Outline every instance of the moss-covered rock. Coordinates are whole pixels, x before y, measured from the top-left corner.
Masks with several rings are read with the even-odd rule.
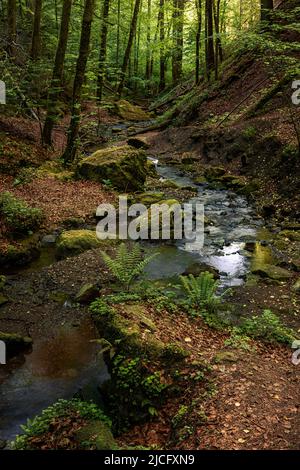
[[[114,438],[110,429],[106,424],[101,421],[97,420],[89,423],[84,426],[77,431],[75,435],[75,439],[78,443],[80,449],[88,448],[88,449],[92,448],[98,450],[117,450],[118,446]]]
[[[134,202],[143,204],[144,205],[148,207],[153,204],[155,204],[159,202],[163,199],[164,195],[164,193],[160,192],[147,192],[135,195],[134,200]]]
[[[204,170],[204,176],[208,182],[213,181],[214,181],[225,175],[226,171],[223,167],[209,167]]]
[[[32,345],[32,338],[13,333],[5,333],[0,331],[0,341],[2,341],[5,343],[6,347],[7,356],[12,357],[16,355],[25,350],[29,349]]]
[[[151,239],[161,239],[163,228],[170,229],[169,234],[171,239],[174,238],[174,216],[173,207],[175,206],[182,207],[179,201],[175,199],[167,199],[156,202],[156,204],[162,207],[163,212],[166,217],[162,217],[162,212],[159,213],[159,224],[157,232],[153,231],[155,227],[151,224],[152,220],[152,213],[154,213],[152,207],[136,219],[136,225],[140,224],[141,227],[148,223],[149,235],[151,231]],[[183,212],[180,208],[180,213],[183,223]],[[176,209],[175,212],[176,215]]]
[[[89,157],[82,160],[79,164],[77,170],[77,174],[82,177],[99,182],[109,180],[116,189],[123,191],[137,191],[142,190],[148,173],[146,153],[141,149],[136,149],[126,145],[119,147],[115,147],[99,150]]]
[[[257,266],[252,269],[252,273],[259,276],[263,278],[267,278],[271,279],[275,281],[287,281],[293,277],[293,274],[289,271],[281,267],[268,264],[263,265],[262,263],[261,265]]]
[[[146,121],[151,119],[151,118],[150,114],[146,112],[140,107],[132,104],[126,100],[119,100],[119,101],[115,103],[115,110],[118,116],[119,116],[126,121]]]
[[[56,248],[56,253],[57,259],[63,259],[69,257],[75,256],[85,251],[98,247],[105,242],[101,241],[97,238],[96,231],[88,230],[70,230],[62,233],[57,241]]]

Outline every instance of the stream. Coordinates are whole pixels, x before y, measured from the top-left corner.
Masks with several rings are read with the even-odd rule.
[[[184,175],[177,168],[161,165],[158,161],[157,170],[162,179],[174,180],[180,187],[188,186],[196,188],[198,193],[188,202],[194,204],[198,203],[204,205],[205,215],[209,222],[205,229],[204,248],[198,251],[191,251],[188,242],[178,240],[174,246],[161,245],[157,250],[160,256],[156,257],[146,268],[147,278],[152,279],[170,278],[183,273],[191,266],[196,263],[203,263],[219,271],[221,287],[232,287],[242,285],[248,272],[253,259],[245,249],[245,243],[260,240],[263,225],[263,221],[257,216],[245,197],[238,195],[232,191],[224,190],[210,189],[207,183],[199,185],[194,184],[190,178]]]
[[[93,340],[97,337],[90,320],[83,323],[76,328],[71,325],[63,325],[50,339],[35,341],[32,352],[14,359],[6,366],[0,366],[0,426],[0,440],[11,441],[20,431],[20,425],[60,398],[71,398],[83,389],[88,397],[100,401],[100,396],[97,392],[97,387],[109,377],[102,357],[98,355],[99,345]],[[160,178],[172,180],[182,186],[192,186],[198,189],[190,202],[204,204],[206,216],[210,223],[206,228],[204,248],[197,252],[191,252],[184,240],[171,245],[159,244],[153,249],[160,254],[146,267],[146,275],[149,280],[167,279],[183,273],[194,263],[204,263],[218,270],[220,274],[220,287],[239,286],[243,284],[253,258],[245,249],[245,242],[253,242],[259,239],[263,224],[262,220],[256,216],[254,210],[245,198],[227,190],[210,189],[207,184],[196,185],[178,169],[158,163],[157,168]],[[54,262],[54,256],[46,257],[45,266]],[[37,271],[42,268],[42,262],[36,262]],[[269,256],[267,250],[264,256]]]

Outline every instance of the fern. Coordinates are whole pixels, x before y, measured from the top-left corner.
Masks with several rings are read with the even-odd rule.
[[[207,309],[211,311],[214,310],[215,306],[219,303],[222,296],[216,296],[216,292],[218,287],[218,281],[214,280],[213,276],[214,275],[208,272],[204,272],[198,277],[194,277],[193,275],[185,276],[180,277],[183,287],[188,297],[189,302],[195,307],[198,308]]]
[[[130,252],[124,243],[118,247],[115,258],[111,258],[107,253],[101,252],[102,257],[104,262],[112,274],[118,281],[126,286],[128,292],[131,284],[133,280],[143,273],[144,269],[151,260],[159,254],[157,253],[143,258],[143,254],[139,245],[136,243]]]

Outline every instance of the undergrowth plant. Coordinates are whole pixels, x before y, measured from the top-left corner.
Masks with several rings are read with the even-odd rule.
[[[15,234],[21,235],[25,235],[39,228],[43,220],[43,214],[41,210],[37,208],[33,208],[29,206],[23,201],[15,197],[12,193],[8,192],[3,192],[0,196],[0,216],[3,218],[5,226],[9,231]]]
[[[185,292],[186,292],[188,299],[188,303],[193,307],[198,310],[202,310],[210,312],[214,312],[217,306],[220,302],[222,297],[227,293],[225,292],[219,296],[216,295],[217,290],[219,285],[217,280],[214,280],[213,274],[208,272],[203,272],[197,278],[193,275],[185,276],[180,276],[181,282]]]
[[[133,281],[133,280],[142,274],[145,268],[150,262],[152,259],[158,255],[158,253],[153,254],[145,257],[143,254],[139,244],[135,244],[131,250],[123,243],[118,247],[115,258],[110,257],[108,254],[102,251],[101,253],[103,260],[110,271],[113,275],[120,283],[124,285],[128,292]]]
[[[293,330],[285,326],[281,321],[279,317],[270,310],[265,310],[261,316],[255,316],[250,318],[244,319],[241,328],[242,332],[250,337],[257,339],[262,339],[268,342],[277,342],[286,344],[290,344],[296,339]]]

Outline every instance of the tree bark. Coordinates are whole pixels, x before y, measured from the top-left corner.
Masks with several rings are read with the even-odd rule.
[[[160,77],[159,90],[160,92],[164,90],[166,85],[166,81],[165,77],[166,73],[166,69],[165,48],[165,0],[160,0],[158,19],[159,28],[160,36]]]
[[[124,86],[125,81],[125,77],[128,65],[131,52],[132,46],[136,31],[138,17],[140,8],[141,0],[135,0],[135,4],[132,18],[131,23],[129,36],[127,45],[124,56],[122,68],[121,73],[121,79],[118,88],[118,93],[121,97]]]
[[[148,20],[147,29],[147,41],[146,58],[146,62],[145,79],[149,81],[151,78],[151,20],[152,8],[152,4],[151,0],[148,0],[147,5],[147,22]]]
[[[173,0],[173,42],[172,65],[172,73],[173,85],[176,85],[179,81],[182,75],[183,48],[183,40],[184,18],[184,12],[185,0]]]
[[[63,70],[68,38],[70,20],[72,4],[72,0],[64,0],[63,5],[60,29],[59,38],[57,46],[51,82],[48,96],[47,111],[46,119],[44,124],[43,133],[43,143],[47,145],[52,145],[52,133],[54,124],[57,117],[57,103],[61,87],[63,74]]]
[[[33,25],[32,40],[31,47],[30,56],[32,60],[36,60],[39,58],[41,47],[41,27],[42,5],[42,1],[44,0],[35,0],[34,16]]]
[[[270,15],[274,7],[273,0],[261,0],[261,21],[264,21],[269,22],[270,20]]]
[[[120,48],[120,25],[121,7],[121,0],[118,0],[117,9],[117,35],[116,54],[116,63],[117,67],[119,66]]]
[[[216,36],[215,43],[215,77],[216,81],[218,79],[219,71],[219,62],[223,62],[223,51],[222,44],[220,36],[220,0],[216,0],[216,4],[214,0],[213,0],[213,7],[214,19]]]
[[[195,61],[195,81],[197,85],[199,83],[200,75],[200,45],[202,26],[202,1],[200,0],[196,0],[197,20],[196,42]]]
[[[84,83],[86,67],[90,49],[90,43],[92,23],[95,4],[95,0],[85,0],[82,22],[80,44],[73,87],[73,96],[71,120],[68,132],[68,140],[66,149],[63,155],[63,159],[66,165],[71,164],[74,160],[76,155],[78,144],[78,138],[80,121],[81,103],[81,97],[82,87]]]
[[[7,14],[8,36],[8,45],[7,50],[8,54],[12,57],[15,56],[16,50],[16,29],[17,13],[17,9],[16,0],[8,0],[7,7]]]
[[[103,86],[105,75],[105,67],[107,51],[107,43],[108,25],[107,21],[108,21],[110,5],[110,0],[104,0],[102,15],[102,22],[100,38],[99,64],[97,83],[97,98],[98,102],[102,101],[103,90]]]
[[[205,18],[206,24],[206,72],[208,80],[210,79],[211,71],[213,70],[215,63],[214,45],[213,30],[213,3],[212,5],[213,0],[206,0],[206,20]]]

